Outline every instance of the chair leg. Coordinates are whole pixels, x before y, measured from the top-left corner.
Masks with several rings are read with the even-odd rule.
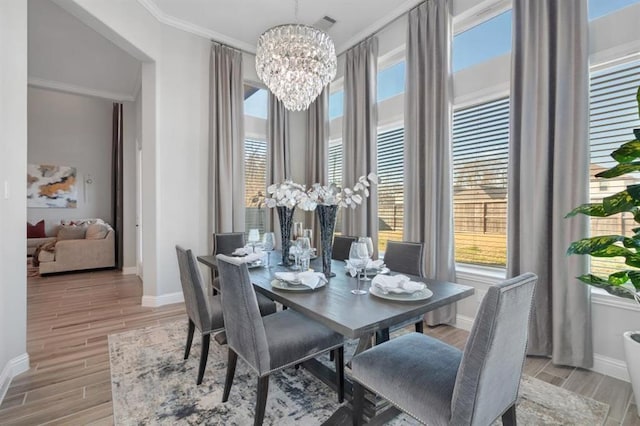
[[[261,426],[263,422],[268,392],[269,382],[269,376],[263,377],[258,377],[258,386],[256,407],[255,411],[254,426]]]
[[[335,364],[337,380],[337,384],[338,402],[341,403],[344,401],[344,349],[342,346],[332,351],[332,353],[335,353]]]
[[[419,322],[415,323],[415,330],[418,334],[419,333],[423,334],[424,328],[424,321],[422,320]]]
[[[202,337],[202,348],[200,360],[199,370],[197,382],[197,386],[201,384],[204,374],[208,357],[210,340],[210,334],[204,334]]]
[[[237,362],[237,355],[230,347],[228,350],[228,358],[227,371],[224,389],[223,393],[222,402],[227,402],[230,392],[235,373],[235,370]]]
[[[330,361],[334,361],[335,356],[334,354],[334,350],[331,350],[329,355]]]
[[[359,426],[363,425],[364,391],[364,387],[358,382],[354,381],[353,384],[353,401],[352,399],[353,411],[352,418],[353,426]]]
[[[510,407],[508,408],[506,412],[502,415],[502,422],[504,426],[515,426],[517,425],[516,414],[516,407],[515,403]]]
[[[185,348],[184,359],[188,359],[188,358],[192,344],[194,332],[195,330],[195,326],[194,322],[189,319],[187,340]]]

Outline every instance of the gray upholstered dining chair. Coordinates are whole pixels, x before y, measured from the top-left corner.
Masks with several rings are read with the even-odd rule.
[[[245,246],[245,234],[242,232],[231,232],[227,233],[213,233],[213,244],[212,255],[214,256],[220,254],[230,255],[237,249]],[[219,282],[217,278],[218,274],[216,268],[211,268],[211,279],[214,296],[219,290]]]
[[[187,314],[189,319],[187,341],[185,349],[184,359],[188,359],[192,343],[195,327],[202,333],[202,345],[197,384],[201,384],[206,366],[211,333],[224,327],[220,297],[211,295],[207,290],[197,266],[195,257],[191,250],[185,249],[177,245],[176,248],[181,282]]]
[[[220,277],[223,315],[225,320],[228,346],[228,358],[227,373],[222,401],[227,402],[234,377],[238,355],[258,374],[258,389],[254,425],[261,425],[264,417],[270,374],[289,366],[293,366],[328,351],[335,351],[335,361],[338,395],[338,401],[342,402],[344,398],[344,371],[343,336],[315,321],[290,309],[261,318],[258,310],[257,301],[246,264],[239,263],[237,259],[218,254],[217,259]]]
[[[529,319],[537,276],[531,273],[526,273],[520,276],[490,287],[480,306],[476,319],[463,352],[434,338],[416,333],[407,334],[363,352],[352,359],[352,374],[354,381],[354,425],[361,425],[364,393],[365,387],[376,393],[421,422],[433,425],[488,425],[501,416],[504,425],[516,425],[516,402],[526,351]]]
[[[337,260],[343,261],[349,259],[350,249],[352,243],[357,241],[357,237],[351,236],[334,236],[332,248],[332,259]]]
[[[189,319],[187,341],[185,349],[184,360],[189,356],[194,334],[196,328],[201,332],[202,342],[200,365],[196,384],[201,384],[206,366],[211,335],[215,331],[219,330],[224,327],[221,298],[208,292],[197,265],[195,256],[192,252],[177,245],[176,248],[181,282],[187,314]],[[259,309],[262,315],[268,315],[276,312],[276,304],[267,297],[260,298]]]
[[[402,273],[424,277],[423,263],[424,251],[424,243],[414,242],[408,242],[388,241],[385,248],[384,261],[386,266],[391,270],[395,272]],[[423,333],[423,318],[416,318],[415,327],[415,332]]]

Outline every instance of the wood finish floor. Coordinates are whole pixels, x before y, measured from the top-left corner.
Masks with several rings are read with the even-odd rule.
[[[28,277],[28,348],[32,368],[14,379],[0,408],[0,424],[18,424],[22,425],[41,424],[93,424],[108,425],[113,424],[107,334],[185,318],[184,306],[180,304],[156,308],[141,308],[142,284],[138,278],[130,275],[124,276],[114,270],[43,277]],[[640,419],[632,402],[631,388],[628,383],[586,370],[554,366],[545,358],[527,358],[525,373],[553,384],[607,403],[612,407],[606,425],[640,426]],[[447,326],[425,328],[427,333],[462,348],[468,335],[466,331]]]

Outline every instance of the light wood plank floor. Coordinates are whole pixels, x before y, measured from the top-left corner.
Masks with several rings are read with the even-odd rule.
[[[185,318],[184,306],[180,304],[154,308],[141,308],[142,283],[136,276],[124,276],[114,270],[43,277],[29,277],[28,282],[28,348],[32,369],[14,379],[0,408],[0,424],[72,424],[101,424],[108,425],[113,423],[111,398],[110,373],[107,340],[108,334]],[[610,404],[611,408],[606,425],[640,426],[640,418],[636,415],[629,384],[600,374],[584,370],[553,366],[546,358],[528,358],[525,368],[525,373],[559,386]],[[429,334],[462,348],[468,335],[466,331],[447,326],[425,328]]]

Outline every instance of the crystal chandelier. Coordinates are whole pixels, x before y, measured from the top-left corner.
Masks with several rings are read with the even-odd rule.
[[[274,27],[263,33],[258,39],[256,55],[256,70],[259,77],[288,110],[297,111],[306,110],[322,91],[327,84],[334,79],[336,72],[336,56],[334,43],[326,33],[311,26],[296,24],[288,24]]]

